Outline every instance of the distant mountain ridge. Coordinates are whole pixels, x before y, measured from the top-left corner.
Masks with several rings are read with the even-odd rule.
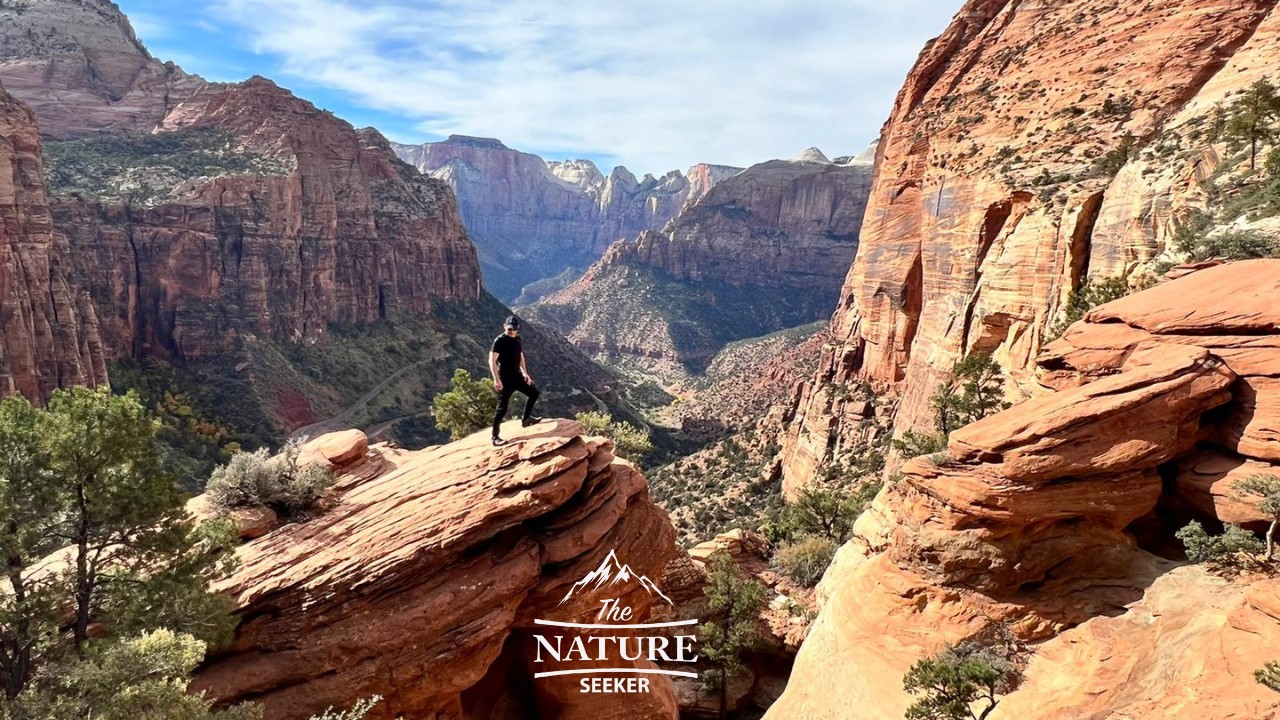
[[[527,286],[572,271],[575,276],[600,257],[611,243],[650,230],[660,230],[688,205],[706,194],[715,184],[740,172],[741,168],[704,164],[692,166],[687,172],[671,171],[659,177],[648,175],[638,178],[623,166],[615,167],[606,175],[590,160],[547,161],[535,155],[511,149],[497,139],[452,135],[445,141],[420,145],[391,144],[398,156],[425,174],[446,181],[456,193],[466,229],[477,248],[486,287],[508,303],[528,290],[521,302],[532,302],[549,289],[541,282],[536,290]]]
[[[553,327],[601,363],[668,381],[699,373],[727,343],[825,319],[838,302],[840,287],[858,249],[859,234],[872,177],[872,165],[858,161],[831,163],[821,151],[813,147],[794,160],[773,160],[756,165],[716,184],[704,196],[689,205],[662,231],[644,231],[632,239],[616,242],[577,282],[547,295],[524,311]]]

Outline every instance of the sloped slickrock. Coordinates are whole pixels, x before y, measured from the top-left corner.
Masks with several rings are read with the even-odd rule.
[[[1280,326],[1280,261],[1261,258],[1211,267],[1093,309],[1081,323],[1074,324],[1061,339],[1049,344],[1039,358],[1039,381],[1048,387],[1065,387],[1116,372],[1135,354],[1155,341],[1206,348],[1240,376],[1227,418],[1216,426],[1216,439],[1237,454],[1265,461],[1280,462]]]
[[[675,379],[702,372],[717,352],[732,341],[759,336],[825,318],[838,299],[840,284],[858,249],[858,234],[872,173],[869,165],[776,160],[758,164],[716,184],[706,195],[683,210],[662,232],[647,232],[614,244],[578,281],[530,306],[529,313],[555,328],[596,359]]]
[[[1043,355],[1041,371],[1061,387],[953,432],[947,452],[909,460],[865,512],[818,588],[823,607],[796,660],[788,688],[767,718],[887,720],[900,718],[913,700],[902,689],[902,678],[914,662],[998,622],[1031,644],[1026,683],[1003,699],[991,718],[1162,718],[1188,714],[1218,718],[1280,718],[1280,698],[1251,680],[1253,671],[1271,659],[1280,636],[1274,579],[1246,576],[1228,580],[1147,552],[1146,543],[1163,552],[1186,517],[1260,525],[1256,509],[1231,491],[1231,482],[1272,465],[1238,456],[1229,429],[1252,387],[1240,373],[1271,365],[1280,349],[1249,352],[1242,363],[1214,331],[1218,322],[1251,328],[1257,341],[1280,334],[1280,327],[1247,318],[1252,310],[1280,302],[1280,288],[1261,283],[1263,297],[1219,298],[1217,307],[1195,292],[1197,277],[1222,270],[1211,267],[1095,310]],[[1124,308],[1150,307],[1176,335],[1140,330]],[[1280,263],[1242,264],[1235,272],[1260,273]],[[1132,339],[1130,344],[1103,349],[1103,339]],[[1097,330],[1098,342],[1066,345]],[[1154,537],[1137,527],[1155,526]]]
[[[578,594],[561,606],[566,591],[614,551],[636,572],[657,578],[674,551],[674,532],[664,514],[649,501],[644,477],[630,464],[614,458],[607,440],[582,437],[578,423],[560,420],[521,430],[514,422],[503,429],[511,444],[493,449],[486,431],[454,443],[417,452],[393,452],[382,474],[355,482],[340,479],[335,507],[305,523],[287,526],[240,547],[240,569],[220,586],[236,600],[243,621],[233,646],[201,667],[192,686],[228,702],[249,698],[264,704],[267,717],[293,720],[378,693],[385,698],[370,717],[379,720],[397,717],[464,718],[498,707],[519,708],[524,716],[579,718],[676,718],[671,686],[655,676],[653,693],[608,696],[577,693],[577,682],[531,681],[527,655],[534,618],[588,623],[600,608],[591,594]],[[637,583],[622,597],[643,617],[654,598]]]
[[[783,473],[802,484],[815,456],[822,459],[850,428],[821,387],[826,381],[844,385],[865,381],[901,397],[896,430],[931,428],[934,418],[929,399],[954,362],[972,352],[989,352],[1007,371],[1009,399],[1017,401],[1037,392],[1031,372],[1040,347],[1071,291],[1094,279],[1141,274],[1151,268],[1191,211],[1206,207],[1201,182],[1221,169],[1228,152],[1202,137],[1216,105],[1264,76],[1275,66],[1280,17],[1277,0],[1179,0],[1142,4],[1095,0],[1026,3],[1019,0],[967,0],[940,36],[926,45],[900,91],[877,148],[877,172],[861,234],[859,256],[847,277],[832,324],[835,341],[823,358],[791,430]]]
[[[58,387],[69,385],[97,386],[107,383],[106,356],[99,330],[97,312],[68,266],[66,243],[54,231],[45,192],[41,157],[42,145],[33,114],[21,103],[0,89],[0,396],[20,394],[39,403]]]

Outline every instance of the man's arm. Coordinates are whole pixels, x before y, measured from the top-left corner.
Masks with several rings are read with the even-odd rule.
[[[523,376],[528,383],[532,383],[532,379],[529,374],[526,367],[525,358],[523,351],[521,351],[520,360],[520,368]]]
[[[491,351],[489,360],[489,364],[495,388],[500,391],[502,389],[502,385],[498,370],[498,353],[495,351]]]

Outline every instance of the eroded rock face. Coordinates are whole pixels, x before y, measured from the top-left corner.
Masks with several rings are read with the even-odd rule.
[[[45,193],[41,156],[42,144],[31,110],[0,90],[0,396],[20,394],[39,403],[56,388],[69,385],[99,386],[107,381],[104,350],[94,306],[72,272],[65,240],[55,233]]]
[[[607,440],[582,437],[578,423],[557,420],[522,430],[513,422],[503,429],[512,444],[493,449],[485,432],[445,446],[410,453],[377,445],[350,469],[378,461],[377,475],[351,470],[339,478],[335,507],[306,523],[286,526],[240,547],[241,567],[221,587],[236,598],[243,621],[233,647],[205,663],[193,685],[227,702],[250,698],[264,704],[268,717],[292,720],[375,694],[385,697],[370,717],[487,717],[503,708],[519,710],[521,717],[623,718],[676,718],[676,705],[669,683],[655,675],[652,693],[597,695],[579,693],[577,680],[533,679],[533,649],[534,618],[589,623],[599,610],[595,596],[580,594],[561,604],[569,587],[601,564],[611,550],[637,572],[657,579],[674,551],[674,531],[662,511],[649,501],[645,479],[631,464],[614,458]],[[635,583],[623,598],[643,617],[655,598]],[[331,449],[355,446],[341,438],[321,444]]]
[[[1259,407],[1270,406],[1272,389],[1256,380],[1280,358],[1280,325],[1265,318],[1280,301],[1280,260],[1235,263],[1199,271],[1096,309],[1040,355],[1039,377],[1056,389],[954,432],[947,453],[910,460],[857,523],[853,540],[841,549],[818,590],[825,604],[800,653],[788,689],[768,718],[900,718],[912,699],[901,690],[902,677],[914,662],[995,622],[1007,623],[1023,640],[1034,641],[1025,684],[1001,701],[992,718],[1171,717],[1190,711],[1212,717],[1276,717],[1280,704],[1271,692],[1251,681],[1251,672],[1267,661],[1280,637],[1274,579],[1243,577],[1229,581],[1146,551],[1170,547],[1173,532],[1188,516],[1212,522],[1257,522],[1245,499],[1231,493],[1230,483],[1253,472],[1272,471],[1273,443],[1251,430]]]
[[[573,285],[544,298],[530,309],[596,358],[670,376],[701,372],[724,344],[820,319],[835,302],[844,273],[858,249],[858,233],[872,169],[866,164],[776,160],[756,165],[718,184],[678,216],[663,232],[647,232],[615,245]]]
[[[740,168],[697,164],[686,175],[674,170],[659,178],[638,178],[620,166],[605,177],[589,159],[549,163],[534,155],[512,150],[496,139],[452,136],[443,142],[418,146],[394,145],[399,156],[423,172],[447,181],[457,194],[464,222],[479,251],[487,285],[504,301],[513,301],[528,284],[574,269],[579,272],[597,259],[612,242],[665,226],[688,203],[702,196],[717,182],[739,172]]]
[[[1167,248],[1175,215],[1204,204],[1198,183],[1222,162],[1215,148],[1197,150],[1186,139],[1219,101],[1263,76],[1273,65],[1280,20],[1276,1],[1177,0],[1148,6],[1092,0],[1045,3],[1008,0],[969,0],[944,33],[925,48],[901,91],[877,149],[877,174],[861,235],[859,258],[850,271],[832,325],[837,342],[825,353],[792,432],[785,473],[797,476],[849,431],[820,386],[866,380],[901,396],[897,430],[929,428],[933,421],[929,400],[943,375],[967,352],[990,352],[1006,368],[1013,401],[1035,392],[1029,369],[1066,296],[1087,279],[1133,274]],[[1137,148],[1119,155],[1128,133]],[[1101,162],[1111,152],[1111,168]]]
[[[0,9],[0,80],[8,91],[33,108],[40,119],[42,133],[53,138],[83,137],[101,132],[150,131],[178,103],[207,84],[201,78],[186,74],[173,63],[163,63],[150,55],[137,38],[121,10],[112,2],[69,0],[13,0]]]

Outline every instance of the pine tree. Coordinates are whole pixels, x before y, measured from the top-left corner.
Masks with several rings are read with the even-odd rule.
[[[1280,101],[1275,86],[1265,79],[1260,79],[1229,107],[1228,119],[1224,128],[1224,136],[1233,149],[1248,147],[1250,151],[1250,170],[1255,170],[1259,146],[1273,141],[1276,136],[1276,124],[1280,116]]]
[[[743,577],[727,552],[719,552],[712,556],[704,590],[711,619],[699,626],[701,652],[713,667],[704,673],[704,682],[719,691],[719,717],[723,720],[727,714],[727,692],[728,678],[742,668],[743,654],[759,645],[760,641],[758,630],[759,615],[763,608],[765,588],[759,581]]]

